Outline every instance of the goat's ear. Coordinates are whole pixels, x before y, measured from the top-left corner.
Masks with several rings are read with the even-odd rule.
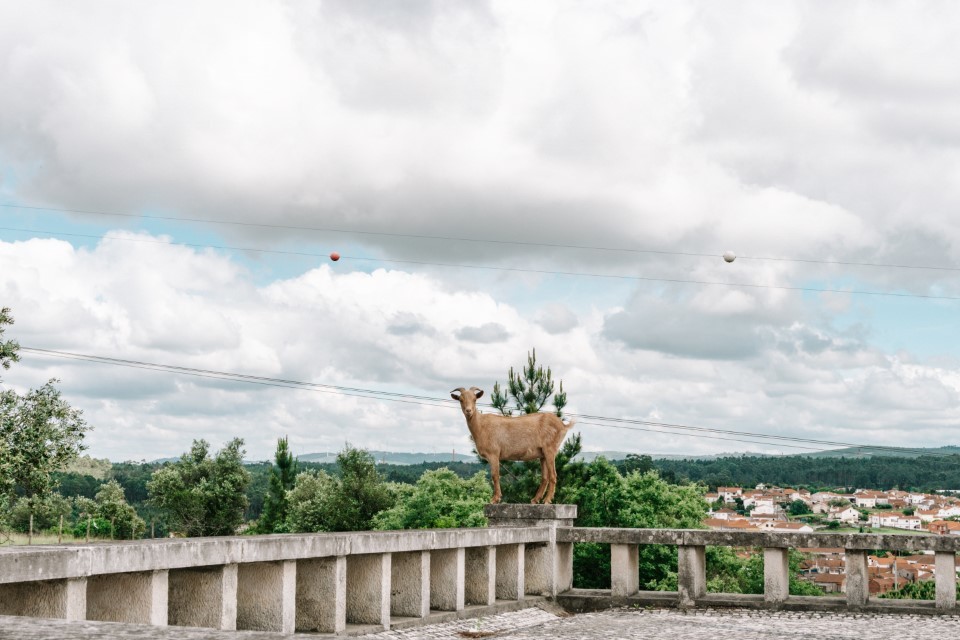
[[[456,389],[450,392],[450,394],[453,399],[459,401],[460,399],[460,389]]]
[[[478,399],[483,396],[484,392],[482,389],[476,389],[475,392],[475,397]]]

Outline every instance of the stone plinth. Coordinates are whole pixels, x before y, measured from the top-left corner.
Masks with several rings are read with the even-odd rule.
[[[489,523],[488,527],[532,527],[537,526],[560,527],[572,527],[577,515],[577,505],[559,504],[489,504],[484,507],[484,514]]]

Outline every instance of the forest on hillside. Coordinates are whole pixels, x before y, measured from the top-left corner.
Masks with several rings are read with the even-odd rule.
[[[721,486],[753,487],[759,484],[825,489],[849,488],[884,489],[896,488],[923,491],[960,489],[960,456],[929,456],[917,458],[882,457],[872,458],[820,458],[801,456],[777,457],[731,457],[708,460],[691,459],[679,460],[654,459],[648,456],[634,455],[612,463],[623,473],[656,469],[665,481],[702,483],[711,489]],[[156,462],[122,462],[96,467],[95,476],[80,470],[55,474],[60,486],[60,493],[67,497],[81,496],[92,499],[104,480],[115,479],[123,488],[128,502],[149,519],[147,483],[153,473],[164,465]],[[376,464],[377,471],[385,481],[414,485],[426,471],[448,468],[464,480],[488,467],[480,461],[472,463],[456,462],[433,462],[408,465]],[[246,520],[255,520],[260,517],[273,463],[265,462],[244,464],[251,477],[246,491],[249,502],[246,513]],[[336,463],[298,462],[300,471],[320,470],[335,476],[340,472]]]
[[[901,489],[931,492],[937,490],[955,490],[960,488],[960,455],[931,455],[918,457],[898,457],[840,458],[797,456],[767,457],[733,457],[710,460],[653,460],[654,465],[666,479],[684,479],[705,484],[712,488],[719,486],[734,486],[753,487],[761,483],[769,485],[803,487],[812,489],[829,488]]]

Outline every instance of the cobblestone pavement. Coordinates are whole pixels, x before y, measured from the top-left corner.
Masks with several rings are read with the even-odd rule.
[[[493,617],[479,622],[468,620],[402,631],[381,633],[367,638],[406,640],[461,640],[475,630],[494,632],[492,637],[525,640],[552,638],[571,640],[606,639],[641,640],[660,640],[666,638],[681,640],[755,640],[777,638],[792,640],[914,640],[936,638],[960,638],[960,616],[930,616],[883,614],[847,614],[742,610],[703,610],[687,613],[674,610],[643,610],[625,609],[563,617],[538,609],[529,609]]]

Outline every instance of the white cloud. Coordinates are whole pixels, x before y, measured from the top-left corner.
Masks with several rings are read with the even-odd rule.
[[[92,250],[50,240],[0,243],[0,300],[17,315],[16,336],[25,345],[442,396],[453,386],[489,386],[533,347],[569,389],[572,411],[902,445],[908,425],[912,442],[948,443],[957,417],[955,346],[945,345],[936,364],[914,354],[927,303],[909,300],[909,312],[845,294],[805,295],[781,289],[686,285],[677,280],[960,295],[955,270],[890,269],[755,259],[761,257],[948,266],[960,263],[957,99],[953,68],[960,46],[950,30],[960,9],[939,2],[736,4],[611,2],[548,2],[233,2],[138,4],[104,1],[77,8],[45,2],[0,6],[0,195],[8,202],[265,224],[275,227],[166,225],[170,239],[266,248],[291,246],[318,254],[350,246],[362,257],[644,277],[630,289],[619,281],[406,264],[362,273],[348,260],[314,269],[283,262],[282,276],[258,273],[258,264],[231,254],[151,243],[155,235],[118,229]],[[178,454],[198,433],[214,440],[245,434],[257,456],[269,455],[274,437],[288,433],[306,449],[338,449],[343,441],[402,449],[467,446],[465,429],[455,411],[60,362],[29,357],[5,382],[23,387],[55,374],[98,426],[90,442],[105,455],[142,457]],[[672,452],[730,450],[748,445],[591,428],[586,446]],[[304,231],[282,225],[717,255],[730,248],[741,257],[730,266],[716,258]],[[72,215],[50,219],[49,226],[117,220]],[[880,326],[895,326],[898,340],[888,340]]]

